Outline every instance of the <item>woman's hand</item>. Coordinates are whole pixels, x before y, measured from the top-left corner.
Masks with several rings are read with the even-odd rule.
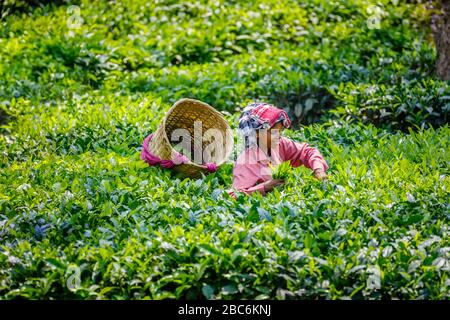
[[[264,191],[269,192],[267,191],[272,191],[275,187],[283,185],[285,182],[285,180],[283,179],[272,179],[267,181],[266,181],[263,183],[264,187]]]
[[[328,178],[328,177],[324,170],[322,169],[317,169],[315,170],[314,171],[314,177],[319,180],[327,180]]]

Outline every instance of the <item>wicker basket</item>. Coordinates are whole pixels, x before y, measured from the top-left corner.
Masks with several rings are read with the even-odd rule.
[[[231,129],[228,123],[222,115],[222,114],[207,104],[197,100],[191,99],[181,99],[174,104],[169,110],[158,128],[154,133],[152,138],[148,144],[148,149],[155,155],[162,159],[172,159],[177,152],[173,147],[169,139],[176,129],[185,129],[189,134],[191,141],[191,148],[190,152],[201,150],[201,155],[206,147],[211,144],[214,140],[204,136],[209,129],[216,129],[221,135],[222,140],[221,149],[218,153],[213,153],[210,158],[195,162],[197,159],[191,157],[189,163],[180,164],[173,167],[176,172],[179,172],[188,177],[199,177],[203,174],[208,174],[209,172],[205,165],[206,162],[215,163],[218,167],[225,162],[231,154],[233,147],[233,137]],[[197,139],[194,139],[194,122],[199,121],[197,124],[201,123],[201,136],[199,137],[197,130]]]

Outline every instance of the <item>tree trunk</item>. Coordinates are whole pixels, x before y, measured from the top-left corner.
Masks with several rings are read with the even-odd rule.
[[[450,0],[441,0],[441,9],[442,13],[438,15],[434,15],[432,18],[431,25],[434,38],[436,46],[437,54],[436,70],[438,77],[444,80],[450,80]]]

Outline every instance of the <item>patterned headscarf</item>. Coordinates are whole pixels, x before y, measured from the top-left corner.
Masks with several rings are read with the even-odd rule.
[[[245,147],[248,148],[257,145],[256,136],[256,130],[267,129],[271,128],[278,122],[282,122],[283,126],[287,128],[292,124],[287,113],[283,110],[269,104],[263,103],[252,103],[245,107],[239,119],[238,132],[245,137]]]

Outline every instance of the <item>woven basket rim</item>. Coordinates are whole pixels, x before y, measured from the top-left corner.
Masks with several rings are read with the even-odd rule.
[[[223,118],[225,124],[227,128],[226,130],[231,132],[231,128],[228,122],[220,112],[213,107],[206,103],[199,100],[194,99],[190,98],[182,98],[174,103],[170,109],[166,113],[162,121],[163,133],[163,138],[167,144],[173,148],[168,138],[166,130],[165,131],[166,125],[166,121],[174,109],[180,105],[186,102],[191,102],[200,105],[205,108]],[[205,169],[203,165],[200,165],[190,160],[189,159],[188,165],[194,166],[200,169]],[[232,147],[230,150],[226,150],[226,154],[224,155],[224,159],[228,158],[232,152]],[[225,161],[220,162],[224,163]]]

